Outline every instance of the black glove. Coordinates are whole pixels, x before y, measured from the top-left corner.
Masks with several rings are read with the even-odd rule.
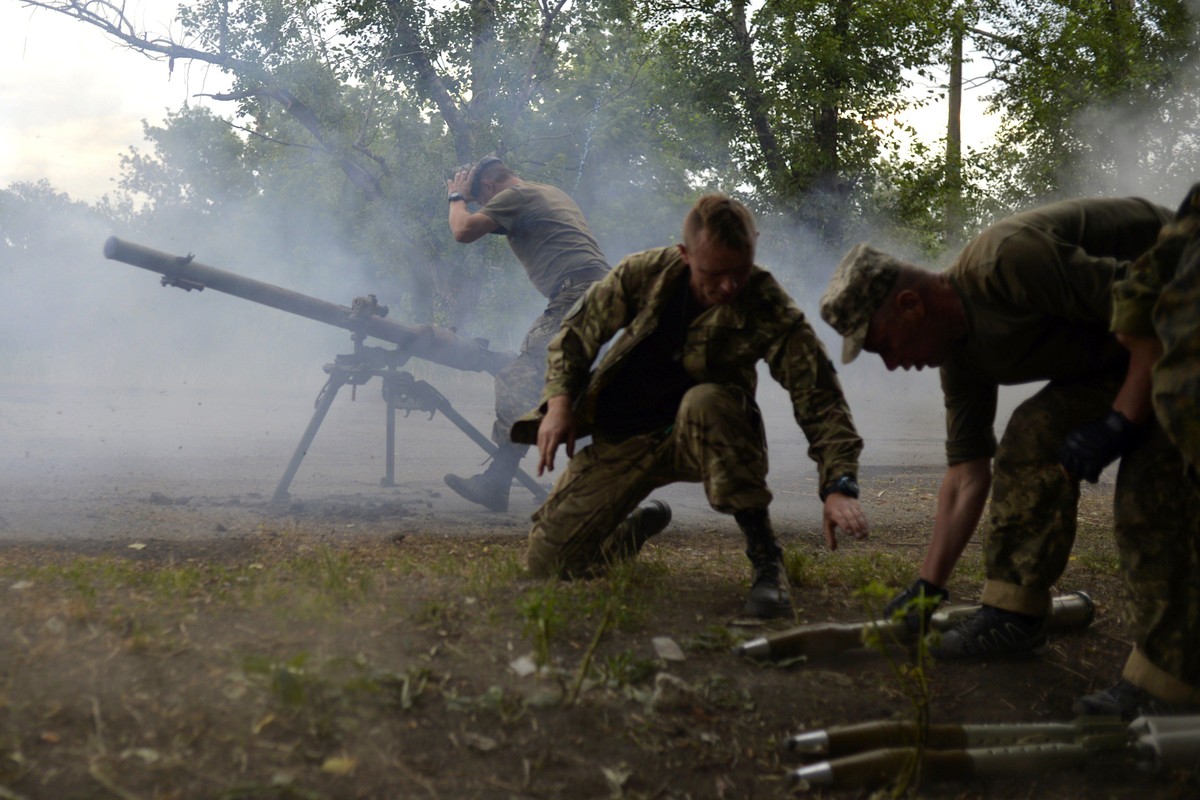
[[[898,612],[905,612],[905,622],[914,634],[920,629],[923,615],[926,628],[931,616],[941,604],[950,598],[947,590],[919,577],[912,585],[894,597],[883,608],[883,618],[889,620]],[[923,595],[926,602],[918,615],[913,603]]]
[[[1069,474],[1095,484],[1102,470],[1129,450],[1135,442],[1139,427],[1115,409],[1102,420],[1095,420],[1082,424],[1069,433],[1058,454],[1060,462]]]

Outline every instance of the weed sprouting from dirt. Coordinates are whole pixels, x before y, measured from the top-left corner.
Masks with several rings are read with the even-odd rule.
[[[549,664],[552,641],[566,629],[603,622],[602,628],[626,630],[636,627],[645,617],[661,589],[661,579],[666,573],[666,566],[659,559],[629,560],[612,565],[603,576],[589,580],[567,581],[551,580],[540,583],[525,591],[515,604],[518,615],[524,622],[523,634],[533,640],[535,662],[540,666]]]
[[[864,633],[864,644],[879,654],[887,665],[899,693],[909,702],[911,718],[917,732],[913,758],[907,760],[895,777],[890,788],[890,797],[900,798],[918,790],[921,779],[921,766],[931,718],[931,692],[930,675],[933,659],[926,636],[928,617],[935,609],[938,601],[922,596],[911,600],[893,613],[892,620],[903,622],[910,616],[918,622],[906,659],[896,658],[897,643],[890,635],[871,625]],[[876,619],[881,618],[880,610],[894,591],[890,586],[875,582],[867,584],[857,593]]]
[[[524,619],[523,634],[533,640],[535,663],[541,668],[549,663],[551,641],[563,626],[566,619],[564,596],[561,583],[554,582],[535,587],[527,592],[518,602],[517,610],[520,617]]]

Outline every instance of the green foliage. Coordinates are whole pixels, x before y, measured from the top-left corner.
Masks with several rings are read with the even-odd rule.
[[[660,578],[665,570],[663,564],[642,558],[611,565],[604,577],[586,581],[551,581],[538,584],[525,592],[517,601],[517,613],[524,621],[523,633],[532,639],[536,664],[545,665],[549,663],[551,642],[568,630],[577,632],[586,626],[594,626],[596,636],[608,629],[627,630],[639,624],[656,601]]]
[[[642,683],[650,679],[657,673],[659,666],[655,660],[640,657],[629,651],[623,651],[606,657],[598,667],[608,688],[617,688]]]
[[[1200,97],[1196,95],[1195,19],[1185,0],[1154,0],[1118,3],[1094,0],[1067,3],[1056,0],[993,0],[981,4],[981,26],[997,32],[978,39],[994,66],[995,91],[991,97],[993,108],[1004,115],[995,150],[987,155],[997,195],[1011,203],[1027,202],[1029,197],[1077,193],[1098,186],[1119,190],[1136,185],[1149,190],[1176,188],[1191,179],[1199,145],[1189,133],[1200,119]]]
[[[1138,190],[1174,197],[1191,176],[1199,145],[1192,133],[1200,116],[1194,16],[1185,0],[853,0],[788,0],[760,5],[738,0],[583,0],[570,4],[448,4],[422,0],[192,1],[180,7],[180,20],[191,54],[234,80],[220,113],[185,107],[146,127],[147,147],[125,154],[118,196],[94,210],[130,229],[283,266],[293,275],[360,275],[398,315],[505,342],[539,304],[500,236],[463,247],[448,235],[444,197],[445,170],[495,150],[528,179],[559,185],[579,201],[609,258],[677,240],[681,215],[699,192],[717,188],[742,196],[759,215],[765,241],[785,262],[824,243],[830,260],[850,237],[888,238],[936,256],[999,215],[1057,194]],[[1003,122],[995,147],[963,154],[961,177],[939,141],[921,143],[898,114],[945,90],[915,91],[914,79],[940,85],[956,18],[961,20]],[[55,236],[25,213],[78,218],[81,211],[49,188],[25,185],[0,195],[0,245],[11,250],[40,235]]]
[[[520,617],[524,619],[523,633],[533,640],[535,663],[541,666],[548,664],[551,640],[564,625],[566,618],[562,593],[557,582],[541,585],[526,593],[518,602],[517,610]]]
[[[925,614],[936,608],[937,601],[923,597],[915,598],[894,613],[892,619],[899,621],[911,614],[917,615],[921,622],[905,661],[896,657],[896,642],[877,630],[868,631],[864,636],[864,644],[881,655],[890,669],[900,694],[909,700],[912,718],[917,730],[916,752],[914,758],[906,763],[894,778],[890,792],[892,798],[907,796],[920,785],[922,755],[931,721],[930,700],[931,669],[934,662],[926,635]],[[857,592],[867,609],[880,609],[894,590],[881,582],[870,582]]]
[[[658,39],[674,79],[669,86],[691,86],[691,92],[674,92],[675,108],[666,109],[668,118],[688,107],[713,110],[701,124],[719,126],[699,131],[717,141],[705,151],[722,153],[721,160],[701,167],[716,170],[723,183],[750,186],[756,194],[821,232],[827,241],[840,242],[845,214],[857,206],[882,149],[900,130],[882,123],[913,102],[905,93],[911,82],[904,71],[922,69],[943,39],[948,2],[899,3],[864,0],[855,3],[800,0],[751,7],[742,0],[714,0],[698,5],[659,0],[647,4],[647,20],[659,26]]]
[[[907,560],[895,554],[879,552],[824,554],[789,547],[784,554],[784,564],[790,584],[796,587],[846,588],[856,590],[876,582],[897,585],[903,584],[910,575],[913,566]]]

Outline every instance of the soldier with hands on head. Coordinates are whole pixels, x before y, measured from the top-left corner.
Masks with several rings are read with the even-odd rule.
[[[1163,228],[1156,246],[1135,262],[1127,276],[1113,284],[1112,330],[1130,353],[1130,384],[1141,388],[1143,405],[1154,410],[1135,455],[1122,463],[1114,509],[1116,535],[1129,602],[1126,616],[1134,646],[1115,685],[1077,699],[1074,709],[1077,714],[1121,715],[1129,720],[1141,714],[1200,713],[1200,472],[1200,276],[1200,183],[1193,186],[1171,222]]]
[[[493,511],[507,511],[512,479],[528,447],[512,443],[510,436],[511,425],[540,398],[548,343],[557,333],[563,317],[592,284],[608,273],[609,267],[578,205],[557,187],[521,179],[500,159],[489,155],[473,167],[460,169],[447,183],[450,229],[456,241],[469,244],[489,234],[504,235],[535,288],[548,299],[547,307],[527,332],[517,359],[495,376],[496,418],[491,436],[498,450],[484,473],[468,478],[446,474],[444,482],[458,494]],[[472,212],[469,203],[478,203],[479,209]]]
[[[548,500],[534,513],[528,552],[529,569],[538,576],[581,577],[602,572],[609,563],[634,556],[646,541],[670,522],[670,509],[660,501],[637,505],[657,488],[676,482],[700,482],[713,509],[733,516],[744,535],[754,578],[744,612],[764,618],[792,613],[781,549],[769,518],[768,458],[763,422],[755,398],[758,361],[766,361],[772,376],[789,391],[795,415],[819,469],[825,540],[834,549],[838,529],[860,540],[867,535],[867,520],[857,500],[857,460],[862,446],[833,368],[811,326],[772,275],[754,264],[757,233],[751,213],[740,203],[719,193],[701,197],[685,217],[682,244],[630,255],[590,290],[551,344],[541,406],[514,426],[513,439],[538,445],[540,473],[554,469],[560,446],[569,459]],[[591,434],[593,442],[576,454],[576,439]],[[623,331],[595,366],[596,355],[619,331]]]
[[[888,613],[907,607],[914,597],[941,602],[949,576],[991,498],[989,526],[983,549],[987,575],[980,611],[944,635],[934,654],[943,659],[1028,651],[1042,644],[1052,587],[1065,569],[1074,538],[1080,477],[1095,482],[1105,465],[1135,448],[1148,408],[1135,385],[1125,386],[1128,355],[1109,331],[1113,283],[1155,240],[1170,211],[1138,198],[1068,200],[1021,213],[994,224],[970,242],[946,271],[935,274],[861,243],[840,262],[821,301],[821,317],[844,337],[843,363],[865,351],[879,354],[888,369],[939,367],[946,412],[948,468],[939,488],[931,542],[917,580],[885,607]],[[1000,385],[1049,382],[1015,410],[998,445],[993,431]]]

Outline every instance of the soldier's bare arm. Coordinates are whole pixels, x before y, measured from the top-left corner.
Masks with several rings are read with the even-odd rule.
[[[539,454],[538,476],[542,476],[545,471],[554,469],[554,459],[559,446],[565,443],[567,458],[573,458],[575,446],[575,428],[574,415],[568,395],[557,395],[547,400],[547,409],[538,429],[537,446]]]
[[[991,486],[991,458],[981,458],[950,465],[943,479],[939,491],[932,538],[919,577],[938,586],[945,586],[955,565],[981,518]]]
[[[1162,341],[1156,336],[1149,336],[1118,333],[1116,338],[1131,354],[1127,376],[1114,402],[1114,408],[1134,423],[1141,423],[1147,420],[1152,412],[1151,403],[1151,368],[1163,353]]]
[[[448,223],[455,240],[461,243],[471,243],[499,228],[499,223],[489,215],[478,212],[471,213],[466,200],[474,199],[469,195],[471,170],[460,170],[447,183],[447,191],[451,194],[456,192],[462,195],[465,200],[449,202]]]

